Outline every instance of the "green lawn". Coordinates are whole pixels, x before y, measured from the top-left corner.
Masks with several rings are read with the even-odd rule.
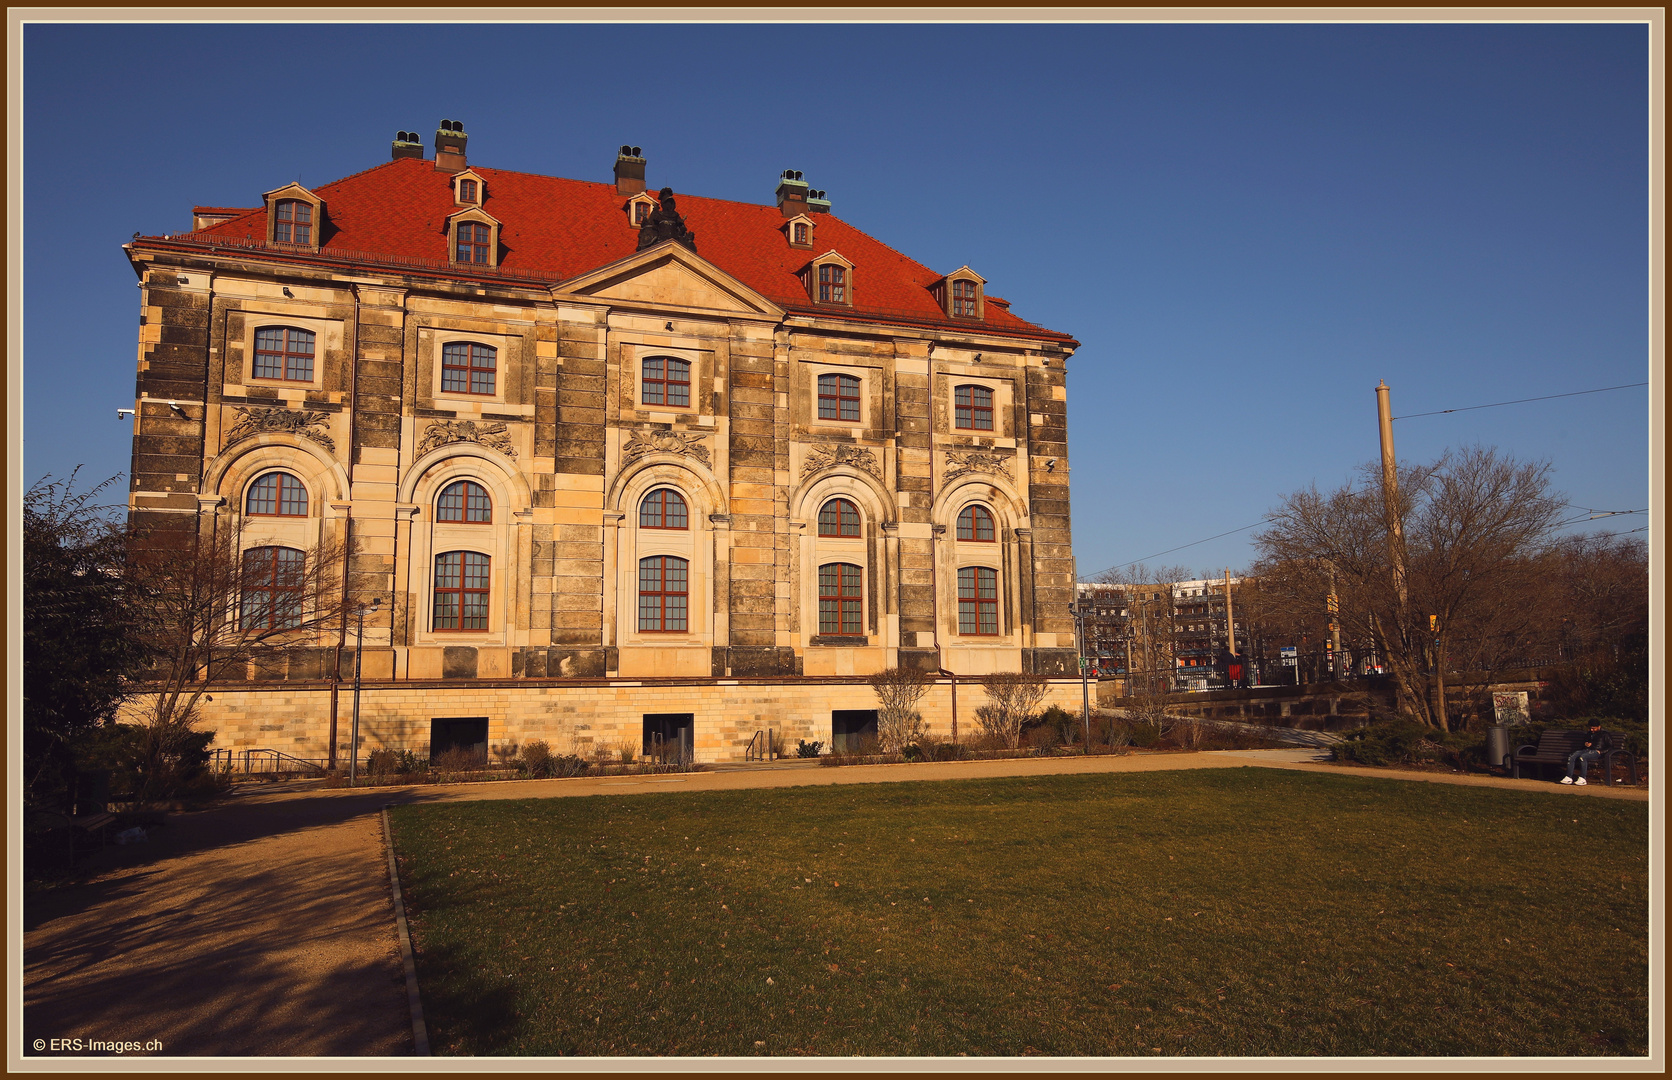
[[[1645,1055],[1647,1051],[1647,808],[1646,803],[1246,768],[1242,769],[485,802],[392,810],[429,1032],[438,1053],[535,1055]]]

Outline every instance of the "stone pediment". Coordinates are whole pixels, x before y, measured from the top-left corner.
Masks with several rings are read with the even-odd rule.
[[[784,311],[754,290],[672,240],[667,241],[553,287],[554,299],[575,299],[659,311],[695,310],[708,314],[749,317],[774,321],[782,320]]]

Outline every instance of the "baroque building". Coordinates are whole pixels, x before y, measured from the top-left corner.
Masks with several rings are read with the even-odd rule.
[[[647,191],[643,155],[622,146],[611,182],[558,179],[470,164],[461,124],[443,121],[430,158],[415,134],[400,132],[387,162],[329,184],[277,186],[251,208],[196,207],[191,232],[135,238],[124,248],[140,282],[141,309],[131,506],[135,519],[234,537],[245,563],[277,566],[329,542],[349,550],[345,579],[359,602],[380,601],[364,622],[362,744],[421,750],[547,738],[556,750],[674,736],[703,761],[740,757],[757,729],[824,741],[862,728],[875,699],[863,677],[888,666],[917,666],[942,678],[923,706],[930,728],[946,733],[958,722],[950,678],[1016,670],[1067,680],[1076,672],[1064,377],[1075,339],[1022,320],[970,267],[934,272],[841,220],[797,172],[779,177],[773,202],[751,204]],[[352,622],[229,674],[203,713],[222,746],[330,758],[340,682],[352,674]],[[285,604],[268,595],[258,617],[284,618]],[[965,734],[980,693],[965,690]]]

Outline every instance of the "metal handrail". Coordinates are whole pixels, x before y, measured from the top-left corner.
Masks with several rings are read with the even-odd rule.
[[[325,775],[327,770],[324,766],[314,761],[297,757],[274,749],[256,748],[238,750],[228,749],[211,750],[211,760],[215,771],[245,775],[261,773],[297,773]]]
[[[746,750],[746,761],[764,760],[764,748],[765,734],[764,730],[756,730]],[[761,748],[757,749],[757,743],[763,744]]]

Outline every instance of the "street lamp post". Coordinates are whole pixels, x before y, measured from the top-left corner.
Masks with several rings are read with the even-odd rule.
[[[362,606],[356,609],[357,622],[350,753],[350,787],[354,786],[357,778],[358,731],[360,709],[360,699],[363,645],[363,622],[365,614],[369,611],[375,611],[379,606],[381,598],[374,598],[370,605]]]

